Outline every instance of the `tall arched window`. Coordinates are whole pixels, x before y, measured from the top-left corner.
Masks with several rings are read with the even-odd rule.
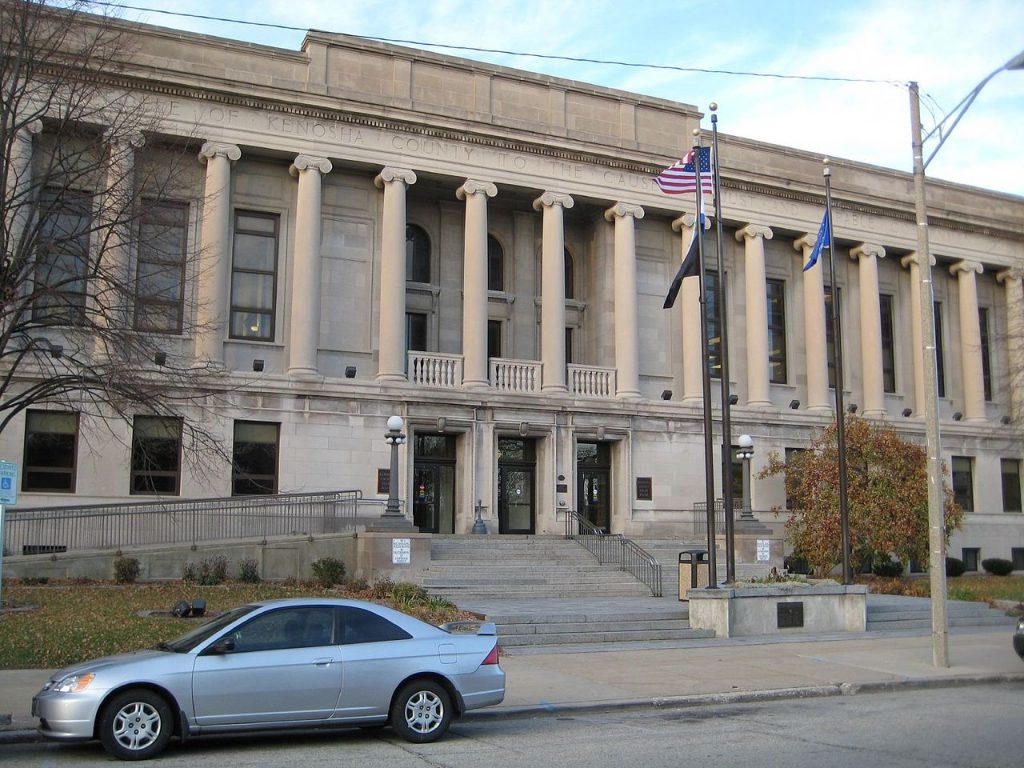
[[[409,224],[406,228],[406,279],[413,282],[426,283],[431,283],[431,247],[429,238],[424,230],[417,225]]]
[[[504,253],[502,247],[495,237],[488,235],[487,242],[488,274],[488,291],[504,291]]]
[[[574,262],[570,251],[566,248],[564,251],[564,266],[565,298],[570,299],[575,298],[574,275]]]

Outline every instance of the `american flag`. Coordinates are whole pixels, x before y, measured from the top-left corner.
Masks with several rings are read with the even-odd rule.
[[[672,195],[690,193],[695,193],[697,172],[694,161],[694,150],[690,150],[684,159],[677,162],[653,179],[663,193]],[[703,194],[709,194],[713,192],[713,182],[711,170],[711,147],[698,147],[699,161],[700,183]]]

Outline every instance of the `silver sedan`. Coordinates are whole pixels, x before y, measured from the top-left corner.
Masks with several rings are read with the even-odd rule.
[[[475,633],[462,623],[436,627],[387,607],[355,600],[293,599],[270,601],[238,607],[157,648],[85,662],[55,673],[33,700],[32,711],[40,720],[41,735],[67,741],[98,739],[110,754],[126,760],[146,759],[160,753],[175,734],[182,739],[201,734],[297,727],[389,725],[407,740],[419,743],[434,741],[445,733],[452,719],[469,710],[501,703],[505,692],[505,675],[499,665],[499,648],[493,623],[474,624]]]

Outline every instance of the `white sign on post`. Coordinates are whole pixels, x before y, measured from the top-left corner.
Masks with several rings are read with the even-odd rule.
[[[757,561],[762,562],[766,562],[770,560],[770,540],[757,539]]]
[[[407,538],[396,538],[392,540],[392,560],[393,564],[411,564],[411,539]]]
[[[2,608],[3,558],[5,506],[12,505],[17,502],[18,479],[19,466],[16,462],[0,461],[0,608]]]

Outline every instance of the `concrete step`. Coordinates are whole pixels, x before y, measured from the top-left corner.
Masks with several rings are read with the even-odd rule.
[[[619,631],[626,629],[634,631],[670,631],[691,629],[687,619],[648,619],[649,620],[624,622],[611,620],[605,621],[566,622],[552,623],[498,623],[499,633],[505,635],[530,635],[540,637],[547,635],[566,633],[578,633],[583,634]]]
[[[528,646],[576,644],[617,643],[629,642],[633,643],[664,640],[700,639],[715,636],[711,630],[682,629],[662,630],[641,630],[623,629],[612,631],[578,633],[570,632],[558,632],[541,635],[503,635],[500,626],[498,630],[499,643],[504,647],[517,647]]]

